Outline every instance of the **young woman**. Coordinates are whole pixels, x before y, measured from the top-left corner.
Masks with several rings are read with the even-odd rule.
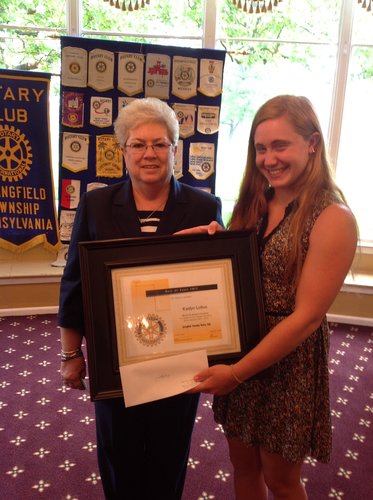
[[[229,444],[230,457],[233,464],[236,498],[258,500],[267,499],[268,488],[276,499],[300,500],[308,498],[300,479],[303,459],[309,455],[324,463],[329,460],[331,449],[331,432],[328,378],[328,358],[329,334],[326,313],[337,295],[353,260],[357,242],[357,229],[355,220],[345,201],[343,194],[333,181],[319,122],[311,104],[306,98],[285,95],[276,97],[263,104],[254,118],[250,135],[246,171],[228,229],[256,229],[260,248],[267,328],[267,334],[257,346],[234,365],[216,365],[198,374],[195,379],[201,383],[194,390],[215,394],[214,413],[216,421],[222,424]],[[207,228],[199,227],[196,231],[208,230],[212,234],[218,225],[214,223]]]

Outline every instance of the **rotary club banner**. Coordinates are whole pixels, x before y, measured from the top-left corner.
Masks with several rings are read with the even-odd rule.
[[[49,114],[49,100],[50,74],[10,70],[0,70],[0,175],[1,179],[0,190],[0,247],[15,252],[22,252],[40,244],[51,250],[55,250],[60,247],[54,195],[50,145]]]

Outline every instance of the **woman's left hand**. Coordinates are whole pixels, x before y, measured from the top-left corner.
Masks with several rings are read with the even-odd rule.
[[[198,373],[194,378],[195,382],[200,382],[197,386],[187,392],[192,393],[201,392],[216,395],[224,395],[229,393],[239,385],[233,376],[231,367],[228,365],[215,365]]]
[[[190,234],[207,233],[210,235],[212,235],[219,231],[224,231],[224,229],[217,221],[213,221],[210,223],[211,224],[198,226],[182,230],[175,232],[174,234],[178,235],[183,234]]]

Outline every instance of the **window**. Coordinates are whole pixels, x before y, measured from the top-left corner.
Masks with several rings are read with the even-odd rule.
[[[59,37],[65,34],[69,35],[196,47],[223,47],[227,50],[217,164],[217,193],[222,199],[227,220],[236,198],[245,163],[248,136],[252,118],[256,110],[267,98],[280,93],[293,93],[305,95],[311,99],[319,115],[325,136],[329,139],[331,157],[335,165],[337,179],[358,219],[361,239],[373,246],[372,200],[369,191],[373,176],[373,166],[369,148],[370,140],[370,120],[373,110],[373,44],[370,40],[373,26],[373,16],[355,0],[284,0],[269,14],[258,15],[239,11],[230,0],[151,0],[149,6],[136,12],[122,12],[102,0],[56,0],[52,2],[25,0],[18,4],[10,0],[2,0],[0,11],[0,67],[48,71],[55,75],[51,99],[51,113],[58,114],[60,57]],[[52,127],[55,138],[52,144],[56,176],[58,172],[58,141],[56,129]],[[53,115],[53,124],[58,119]]]
[[[373,112],[373,44],[372,40],[373,18],[372,12],[368,12],[359,5],[357,5],[354,12],[351,37],[351,47],[348,64],[346,68],[346,87],[341,126],[337,165],[337,180],[341,186],[358,220],[361,240],[373,243],[372,191],[373,181],[373,156],[370,150],[372,139],[371,127]]]

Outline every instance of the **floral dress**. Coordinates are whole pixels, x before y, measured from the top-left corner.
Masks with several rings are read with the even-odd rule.
[[[259,446],[292,462],[300,462],[308,455],[322,462],[330,461],[331,445],[331,424],[329,398],[329,377],[328,370],[329,332],[326,317],[318,328],[292,352],[280,361],[240,385],[228,395],[215,397],[213,405],[215,420],[223,426],[226,436],[238,438],[249,446]],[[287,260],[286,248],[293,205],[289,205],[281,222],[261,243],[261,257],[263,288],[267,327],[268,332],[294,309],[295,297],[291,285],[285,278],[285,268]],[[304,259],[309,245],[309,236],[316,219],[327,206],[336,201],[331,194],[324,193],[316,203],[312,215],[308,218],[303,237],[303,257]]]

